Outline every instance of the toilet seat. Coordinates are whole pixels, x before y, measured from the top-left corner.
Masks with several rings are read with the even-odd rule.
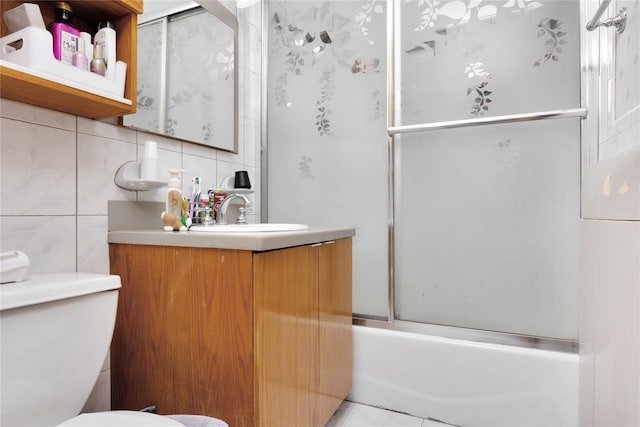
[[[159,427],[163,426],[184,427],[184,425],[168,417],[162,416],[156,414],[134,411],[112,411],[110,412],[86,413],[77,416],[58,425],[57,427],[121,427],[136,426]]]

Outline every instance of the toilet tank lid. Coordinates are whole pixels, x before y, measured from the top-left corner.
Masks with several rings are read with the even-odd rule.
[[[120,277],[116,275],[110,275],[73,272],[71,273],[59,273],[32,275],[22,282],[4,284],[0,286],[0,311],[37,304],[55,301],[111,290],[115,290],[121,287]]]

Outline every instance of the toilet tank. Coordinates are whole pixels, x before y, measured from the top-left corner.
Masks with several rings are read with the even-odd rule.
[[[96,381],[109,348],[114,328],[117,305],[118,291],[121,285],[119,276],[82,273],[62,273],[58,274],[32,275],[25,282],[0,284],[0,426],[44,425],[55,425],[78,414],[86,401]]]

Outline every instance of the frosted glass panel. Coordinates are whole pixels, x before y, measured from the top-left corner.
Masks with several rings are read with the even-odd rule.
[[[485,0],[460,1],[410,0],[402,2],[400,7],[401,35],[400,62],[401,110],[396,125],[402,125],[551,110],[574,108],[579,106],[580,83],[579,78],[579,1]]]
[[[137,73],[138,85],[136,114],[123,116],[124,125],[157,132],[163,132],[160,120],[161,116],[163,84],[162,73],[163,66],[162,59],[163,21],[156,21],[138,26],[138,64],[146,64],[138,68]]]
[[[580,123],[575,119],[497,125],[404,135],[396,141],[396,201],[395,224],[396,269],[396,318],[406,320],[565,339],[577,339],[577,272],[580,172]]]
[[[269,22],[268,93],[268,222],[298,222],[322,226],[353,226],[357,229],[353,249],[353,309],[355,313],[369,317],[386,317],[388,313],[388,158],[386,129],[386,1],[267,1]]]
[[[237,20],[233,14],[220,5],[224,12],[218,10],[216,15],[200,7],[162,17],[138,27],[138,62],[137,113],[123,117],[124,125],[226,150],[237,151],[236,140],[237,104],[235,97],[237,89],[235,66],[235,52]]]
[[[208,145],[215,141],[221,148],[234,149],[234,109],[229,107],[234,105],[233,49],[234,49],[233,31],[213,15],[204,10],[173,19],[169,22],[167,40],[167,88],[168,94],[165,133],[183,139],[202,142]]]

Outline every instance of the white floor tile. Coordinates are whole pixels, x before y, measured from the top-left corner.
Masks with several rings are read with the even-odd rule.
[[[452,425],[428,419],[424,419],[421,427],[445,427],[450,426]]]
[[[327,423],[325,427],[456,427],[449,424],[430,419],[423,419],[392,411],[366,405],[356,403],[345,400]]]
[[[327,423],[325,427],[341,427],[346,419],[354,404],[353,402],[347,401],[343,401],[342,403]]]
[[[343,427],[421,427],[423,419],[404,414],[386,410],[370,406],[354,403],[351,409],[340,426]]]

